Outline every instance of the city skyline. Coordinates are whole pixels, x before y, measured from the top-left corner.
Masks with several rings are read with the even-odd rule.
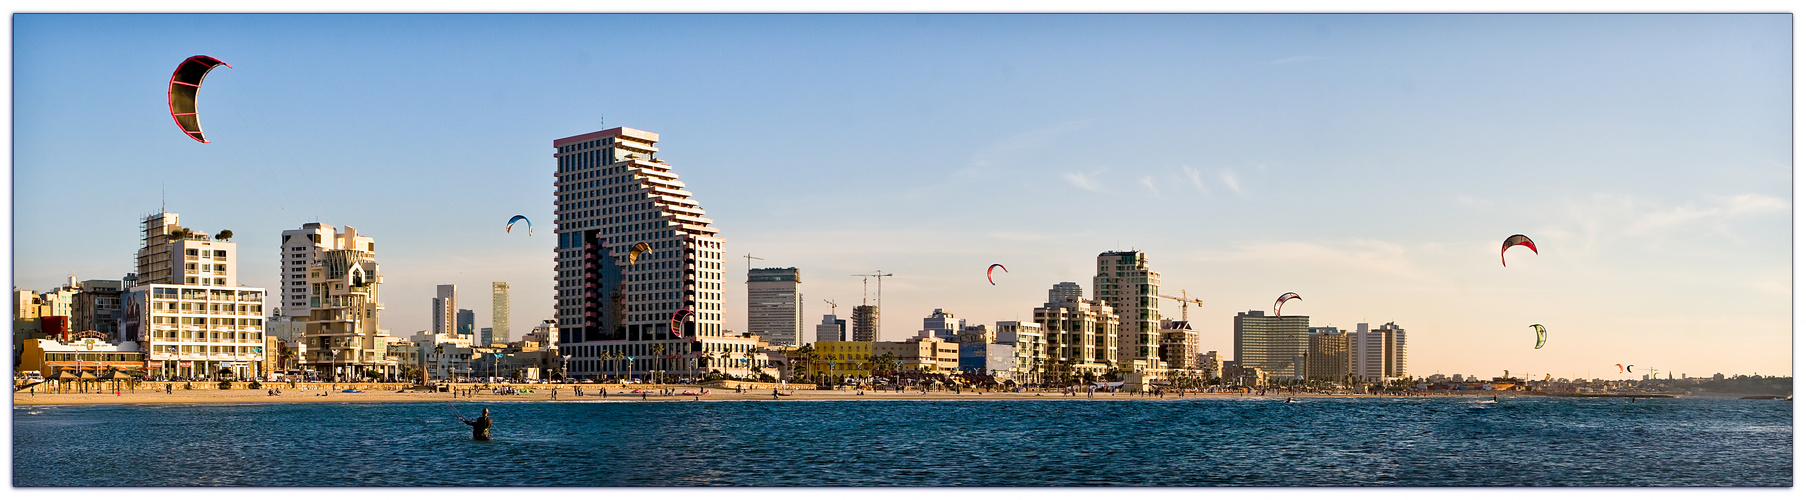
[[[1285,312],[1313,318],[1310,327],[1396,323],[1411,330],[1409,374],[1553,373],[1556,377],[1623,378],[1611,366],[1624,361],[1697,377],[1717,372],[1791,375],[1791,41],[1787,15],[1431,16],[971,16],[949,15],[843,16],[247,16],[15,15],[15,90],[14,129],[14,286],[43,290],[67,279],[117,279],[129,271],[142,213],[173,211],[207,231],[234,230],[243,285],[277,290],[279,233],[311,222],[354,227],[382,243],[386,328],[397,337],[432,328],[424,307],[437,286],[512,282],[510,327],[523,332],[553,315],[553,150],[547,141],[622,126],[649,131],[723,233],[723,328],[746,330],[746,254],[757,268],[796,268],[809,276],[799,314],[811,324],[835,300],[847,316],[862,300],[859,274],[886,272],[881,341],[909,338],[935,308],[979,324],[1030,320],[1056,282],[1087,283],[1100,252],[1143,251],[1166,293],[1203,299],[1188,312],[1206,350],[1228,355],[1235,313],[1266,309],[1284,291],[1302,295]],[[212,72],[198,102],[209,145],[188,140],[170,124],[161,90],[176,62],[201,53],[233,65]],[[1536,239],[1540,253],[1512,251],[1507,268],[1496,264],[1498,241],[1518,232]],[[627,79],[606,42],[614,37],[639,39]],[[502,232],[513,214],[533,219],[538,235]],[[192,22],[193,35],[170,40],[160,27],[177,18]],[[472,71],[493,60],[558,71]],[[112,200],[64,205],[68,193],[106,193]],[[1549,345],[1532,350],[1532,322],[1548,326]],[[374,62],[345,71],[319,72],[349,57]],[[1160,316],[1179,319],[1178,303],[1161,299]],[[995,262],[1009,266],[989,285],[983,271]]]

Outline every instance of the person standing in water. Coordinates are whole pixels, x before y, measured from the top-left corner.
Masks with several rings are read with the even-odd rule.
[[[462,417],[458,417],[460,421],[472,427],[472,440],[487,441],[491,440],[489,430],[492,424],[492,420],[489,416],[489,410],[486,408],[482,410],[482,416],[473,421]]]

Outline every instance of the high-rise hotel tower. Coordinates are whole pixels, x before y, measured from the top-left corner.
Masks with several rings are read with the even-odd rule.
[[[556,248],[556,316],[562,343],[614,341],[668,343],[664,353],[684,352],[681,339],[668,330],[675,313],[686,308],[693,313],[678,324],[683,337],[718,336],[722,333],[723,254],[717,230],[668,164],[655,158],[657,133],[621,127],[555,140]]]

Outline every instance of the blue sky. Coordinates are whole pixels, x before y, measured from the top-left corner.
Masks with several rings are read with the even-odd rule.
[[[1411,373],[1524,373],[1616,377],[1615,362],[1687,373],[1791,374],[1792,39],[1786,15],[201,15],[14,15],[13,230],[15,285],[41,291],[66,279],[115,279],[131,270],[137,217],[166,203],[191,228],[235,231],[245,285],[274,286],[278,232],[312,221],[353,226],[376,239],[385,281],[383,326],[401,336],[427,328],[433,286],[453,282],[487,327],[489,281],[513,282],[515,332],[551,315],[552,139],[623,125],[659,133],[664,157],[722,229],[727,254],[763,257],[753,265],[802,268],[806,321],[816,323],[835,299],[843,316],[861,297],[859,273],[885,270],[884,338],[910,336],[935,307],[981,323],[1028,318],[1054,282],[1080,282],[1089,296],[1095,255],[1120,248],[1147,251],[1169,294],[1183,289],[1206,302],[1188,312],[1211,348],[1229,353],[1232,317],[1292,290],[1305,298],[1286,307],[1324,327],[1396,321],[1408,330]],[[185,139],[166,115],[165,82],[178,61],[202,53],[233,65],[210,74],[198,105],[210,145]],[[1532,236],[1542,253],[1515,250],[1498,266],[1498,242],[1515,232]],[[744,329],[744,286],[728,289],[728,328]],[[500,230],[518,212],[540,223],[532,237]],[[1529,323],[1548,325],[1550,344],[1534,351]],[[1011,269],[992,287],[982,273],[994,261]],[[744,276],[745,259],[729,259],[729,276]]]

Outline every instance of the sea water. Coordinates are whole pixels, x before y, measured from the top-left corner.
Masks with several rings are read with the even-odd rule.
[[[14,486],[191,486],[324,487],[347,486],[969,486],[1793,486],[1792,402],[1767,400],[1508,397],[1495,404],[1488,398],[1276,398],[1166,398],[1104,396],[1097,400],[995,401],[839,401],[299,403],[195,405],[14,406]],[[483,407],[492,410],[494,441],[474,442],[458,416],[474,419]]]

